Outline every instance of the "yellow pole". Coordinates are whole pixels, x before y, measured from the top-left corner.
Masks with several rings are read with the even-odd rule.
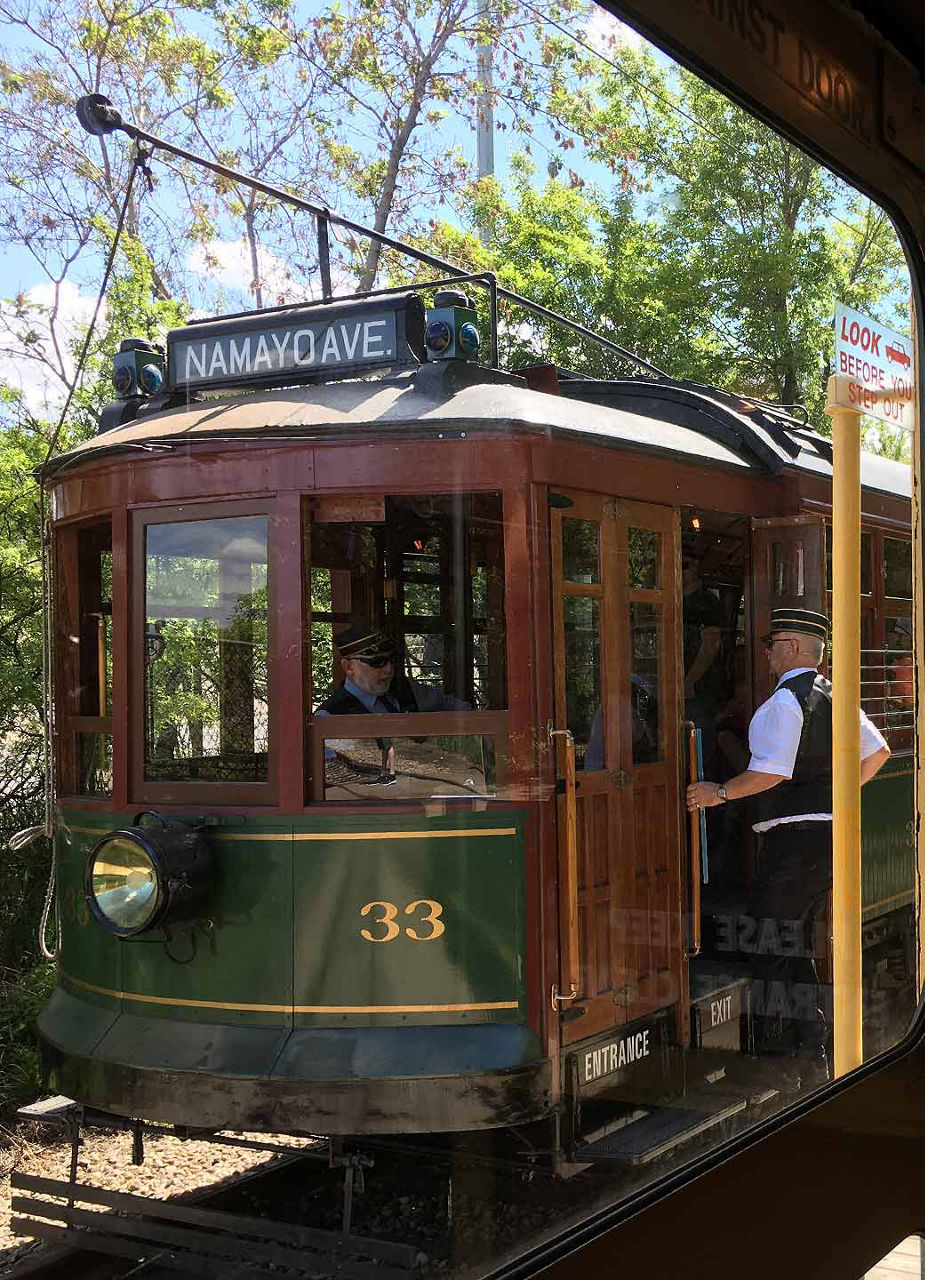
[[[860,414],[834,404],[835,390],[833,378],[829,379],[827,411],[833,422],[833,608],[832,612],[833,688],[833,935],[834,1073],[837,1078],[859,1065],[863,1059],[861,995],[862,985],[861,953],[860,760]]]
[[[923,908],[923,885],[925,881],[925,840],[919,839],[920,817],[925,800],[925,753],[917,712],[925,703],[923,684],[925,677],[925,578],[925,548],[923,544],[923,505],[922,443],[919,430],[918,395],[914,395],[909,404],[911,419],[913,550],[913,630],[917,695],[916,700],[915,733],[916,766],[915,779],[915,809],[911,839],[916,843],[917,871],[916,927],[918,940],[917,992],[921,992],[925,975],[925,932],[922,928]],[[914,298],[910,296],[910,326],[913,337],[916,386],[919,386],[919,369],[918,328]]]

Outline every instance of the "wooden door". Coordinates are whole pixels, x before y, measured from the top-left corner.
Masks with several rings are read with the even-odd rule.
[[[579,973],[579,998],[563,1010],[563,1042],[569,1045],[681,1000],[686,978],[681,908],[683,831],[679,761],[680,688],[678,579],[679,527],[673,510],[596,495],[554,493],[551,505],[556,727],[571,730],[576,746],[577,901],[577,932],[567,929],[571,904],[561,901],[561,990],[568,991],[570,974]],[[567,796],[560,796],[560,896],[569,894]],[[578,964],[569,951],[577,946]]]

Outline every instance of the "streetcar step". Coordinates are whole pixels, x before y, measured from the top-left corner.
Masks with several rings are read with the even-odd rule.
[[[80,1105],[68,1097],[58,1095],[42,1099],[33,1103],[21,1106],[17,1110],[16,1115],[19,1119],[37,1122],[60,1122],[66,1120],[77,1113]]]
[[[585,1145],[576,1147],[572,1159],[584,1163],[611,1161],[640,1166],[658,1158],[674,1148],[704,1133],[746,1109],[747,1099],[727,1097],[722,1100],[705,1100],[702,1108],[681,1107],[663,1108],[650,1112],[646,1117]]]

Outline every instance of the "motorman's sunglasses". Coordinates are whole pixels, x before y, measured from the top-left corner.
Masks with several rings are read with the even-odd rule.
[[[374,657],[359,657],[357,660],[374,669],[380,669],[387,665],[394,664],[394,655]]]
[[[767,635],[762,638],[762,644],[766,651],[770,651],[776,643],[783,641],[791,641],[795,638],[791,636]]]

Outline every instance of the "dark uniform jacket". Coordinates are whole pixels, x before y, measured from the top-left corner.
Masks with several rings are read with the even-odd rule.
[[[808,670],[780,683],[777,689],[786,688],[798,699],[803,715],[803,727],[791,778],[754,797],[755,819],[762,822],[791,817],[798,825],[788,822],[771,828],[763,834],[756,908],[758,914],[786,920],[804,920],[821,909],[831,885],[832,869],[831,821],[799,822],[804,815],[832,815],[832,684],[819,674]]]

